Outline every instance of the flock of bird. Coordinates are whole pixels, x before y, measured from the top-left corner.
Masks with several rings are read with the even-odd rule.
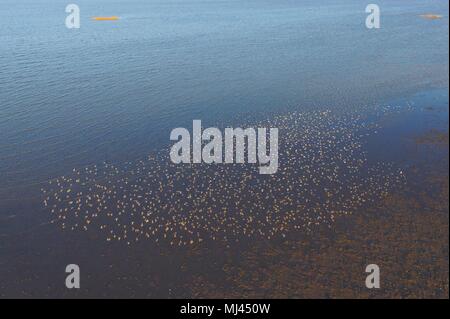
[[[173,164],[169,157],[169,149],[164,148],[142,160],[115,165],[107,163],[73,170],[70,174],[52,180],[42,188],[43,204],[52,214],[52,222],[58,224],[62,229],[86,231],[90,229],[101,232],[107,241],[122,241],[130,245],[138,241],[150,240],[156,243],[177,246],[191,245],[207,240],[238,241],[248,238],[283,238],[294,232],[309,232],[318,227],[331,227],[338,216],[352,213],[369,203],[378,200],[404,179],[403,173],[388,163],[368,164],[367,155],[362,143],[364,135],[372,134],[376,129],[366,123],[359,114],[339,115],[330,111],[292,112],[257,123],[241,123],[240,127],[279,127],[279,168],[277,173],[272,175],[260,175],[256,164]]]

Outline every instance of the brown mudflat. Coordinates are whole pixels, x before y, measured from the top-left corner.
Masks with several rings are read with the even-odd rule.
[[[449,217],[448,136],[448,132],[432,131],[417,138],[418,147],[429,147],[442,151],[441,145],[446,145],[447,155],[442,166],[424,162],[420,169],[414,168],[407,173],[408,181],[405,187],[386,197],[376,205],[351,216],[343,217],[338,220],[334,229],[312,236],[277,244],[268,242],[262,242],[239,253],[241,258],[234,258],[232,253],[216,266],[222,269],[223,277],[219,280],[204,273],[193,277],[188,287],[193,297],[260,298],[449,298]],[[381,269],[381,289],[367,289],[364,285],[366,264],[376,263]]]

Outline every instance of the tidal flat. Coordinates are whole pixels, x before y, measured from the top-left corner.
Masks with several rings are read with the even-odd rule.
[[[260,243],[244,252],[242,259],[231,253],[222,268],[224,280],[220,281],[204,275],[197,276],[187,286],[192,294],[199,298],[211,297],[220,298],[412,298],[438,298],[447,299],[449,295],[449,260],[448,171],[444,170],[440,172],[408,172],[412,179],[421,179],[419,184],[409,183],[400,191],[395,192],[382,200],[375,206],[348,217],[337,220],[333,232],[318,232],[313,236],[276,245],[272,243]],[[364,285],[365,274],[363,269],[374,261],[381,269],[382,278],[381,290],[368,290]]]
[[[338,218],[332,230],[322,229],[313,234],[275,244],[269,241],[259,242],[243,251],[228,251],[228,256],[215,265],[222,274],[221,280],[207,276],[206,272],[194,277],[186,287],[190,294],[200,298],[210,297],[221,298],[432,298],[446,299],[449,295],[449,214],[448,102],[445,98],[431,108],[428,103],[433,103],[436,91],[417,95],[410,102],[416,106],[414,110],[400,113],[396,120],[391,114],[386,120],[384,130],[390,133],[389,126],[396,127],[397,133],[394,144],[401,149],[402,156],[396,155],[398,163],[402,163],[407,177],[404,184],[374,204],[359,210],[354,214]],[[369,263],[377,263],[382,270],[382,289],[368,290],[363,283],[366,275],[363,270]],[[406,124],[414,128],[415,134],[404,125],[402,130],[398,130],[398,120]],[[202,256],[201,248],[194,256]],[[190,268],[184,264],[185,270]]]

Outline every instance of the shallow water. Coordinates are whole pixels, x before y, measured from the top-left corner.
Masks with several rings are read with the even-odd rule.
[[[67,30],[64,25],[64,1],[7,1],[0,7],[0,231],[0,296],[149,296],[170,297],[183,295],[173,290],[182,282],[178,266],[186,262],[195,263],[195,252],[168,251],[147,239],[130,246],[126,243],[109,243],[98,228],[62,230],[59,223],[49,223],[56,218],[43,203],[46,197],[40,190],[52,191],[47,182],[96,165],[102,167],[104,160],[118,166],[125,175],[135,174],[139,161],[168,145],[170,131],[177,126],[190,127],[193,119],[201,119],[204,125],[230,126],[260,121],[272,124],[279,117],[301,114],[310,121],[302,127],[286,124],[288,133],[295,136],[308,127],[311,133],[304,142],[324,141],[313,136],[334,126],[319,111],[331,112],[341,128],[352,137],[341,141],[348,150],[357,150],[357,157],[341,149],[324,159],[348,158],[366,163],[350,175],[360,186],[366,177],[387,182],[381,187],[375,182],[364,191],[388,191],[396,187],[401,170],[411,165],[411,154],[417,154],[413,137],[431,128],[448,129],[448,2],[442,1],[381,1],[382,25],[381,30],[367,30],[364,25],[366,14],[360,1],[251,1],[117,1],[79,1],[82,17],[81,30]],[[64,267],[71,262],[79,263],[86,275],[86,289],[72,294],[63,289]],[[293,147],[294,154],[302,151],[307,163],[316,163],[320,171],[333,163],[314,161],[316,143],[311,148]],[[298,190],[296,201],[318,197],[317,186]],[[119,15],[121,19],[115,22],[94,22],[89,19],[95,15]],[[418,16],[428,12],[443,14],[443,19],[430,21]],[[318,208],[316,216],[308,213],[298,219],[323,217],[327,222],[329,217]],[[301,165],[290,167],[307,180],[315,174],[306,174]],[[61,206],[68,209],[67,219],[73,218],[74,207]],[[382,128],[361,126],[362,122],[379,124]],[[357,136],[361,129],[370,135]],[[116,177],[108,181],[120,183]]]
[[[244,113],[256,116],[279,109],[334,108],[353,108],[413,92],[418,88],[448,83],[448,15],[448,2],[438,1],[383,1],[378,4],[383,8],[382,29],[375,31],[365,29],[364,24],[366,15],[360,1],[328,1],[318,4],[314,1],[135,1],[131,4],[127,1],[78,1],[82,13],[81,30],[65,29],[64,1],[5,1],[0,8],[1,31],[0,36],[0,117],[0,173],[3,187],[13,187],[62,175],[68,170],[105,160],[114,161],[133,160],[167,143],[171,128],[190,124],[193,118],[199,118],[207,125],[209,121],[226,123]],[[119,15],[122,19],[116,22],[98,22],[89,20],[93,15]],[[423,12],[436,12],[445,14],[444,20],[428,21],[419,17]]]

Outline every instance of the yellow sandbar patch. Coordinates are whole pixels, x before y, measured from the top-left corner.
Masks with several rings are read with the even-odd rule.
[[[119,17],[117,16],[111,16],[107,17],[92,17],[93,20],[100,21],[110,21],[119,20]]]
[[[440,19],[444,16],[441,15],[433,14],[422,14],[421,17],[427,19],[432,19],[432,20],[436,19]]]

